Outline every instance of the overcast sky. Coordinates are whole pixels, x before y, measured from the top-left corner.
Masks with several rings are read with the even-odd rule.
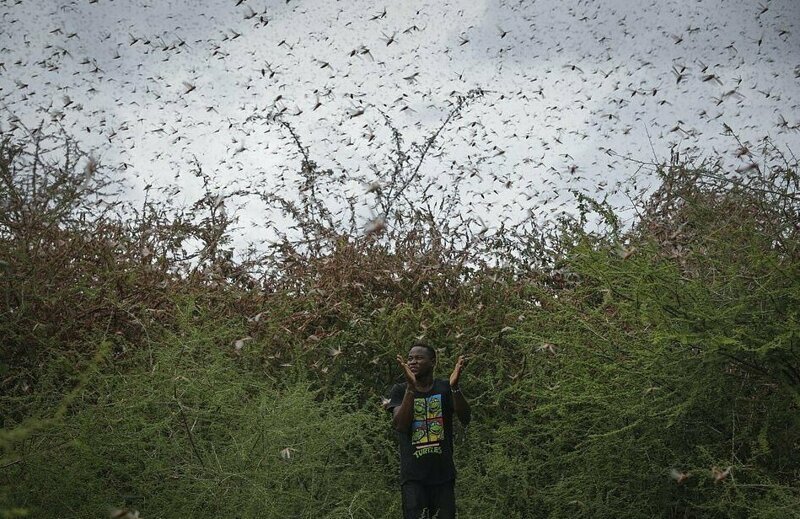
[[[472,102],[441,136],[441,147],[422,171],[445,186],[460,175],[465,208],[496,226],[500,213],[522,218],[571,201],[563,192],[576,188],[599,196],[638,171],[637,161],[667,160],[673,146],[684,154],[723,159],[731,172],[755,160],[747,155],[736,157],[737,142],[725,132],[725,124],[754,149],[767,136],[784,150],[800,151],[800,3],[796,0],[661,0],[653,2],[548,0],[495,2],[281,0],[141,1],[79,0],[70,2],[3,1],[0,40],[0,91],[4,112],[0,124],[8,130],[12,115],[33,126],[43,119],[55,119],[73,133],[93,156],[125,177],[135,200],[146,186],[178,186],[172,192],[176,200],[190,202],[200,194],[198,181],[188,172],[194,156],[223,191],[252,186],[274,187],[298,170],[299,157],[285,130],[267,120],[275,112],[294,127],[315,160],[323,166],[378,182],[385,178],[392,141],[381,112],[387,114],[409,143],[429,135],[450,111],[454,97],[475,88],[485,89],[487,95]],[[264,217],[261,206],[241,200],[235,205],[246,238],[257,239],[250,223]],[[354,184],[351,195],[365,197],[363,223],[372,216],[364,185]],[[641,185],[647,185],[646,171],[639,171]]]

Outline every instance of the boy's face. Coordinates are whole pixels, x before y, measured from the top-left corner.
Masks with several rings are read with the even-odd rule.
[[[411,371],[413,372],[416,377],[423,377],[432,373],[435,366],[435,361],[428,350],[422,347],[413,347],[408,354],[407,362]]]

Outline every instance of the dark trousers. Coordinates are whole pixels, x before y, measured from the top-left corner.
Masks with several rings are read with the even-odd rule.
[[[426,485],[413,481],[408,481],[402,485],[402,498],[404,519],[455,519],[456,513],[454,487],[456,482],[453,480],[439,485]]]

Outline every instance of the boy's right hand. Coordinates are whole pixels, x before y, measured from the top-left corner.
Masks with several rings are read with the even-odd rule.
[[[413,391],[417,391],[416,379],[415,375],[410,369],[407,363],[402,356],[398,354],[396,358],[398,362],[403,369],[407,384],[408,384],[408,389]]]

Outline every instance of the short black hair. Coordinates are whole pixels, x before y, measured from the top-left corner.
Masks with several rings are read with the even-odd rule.
[[[426,349],[429,353],[432,360],[436,360],[437,355],[436,351],[433,347],[426,343],[422,341],[416,341],[412,344],[411,349],[418,347]]]

